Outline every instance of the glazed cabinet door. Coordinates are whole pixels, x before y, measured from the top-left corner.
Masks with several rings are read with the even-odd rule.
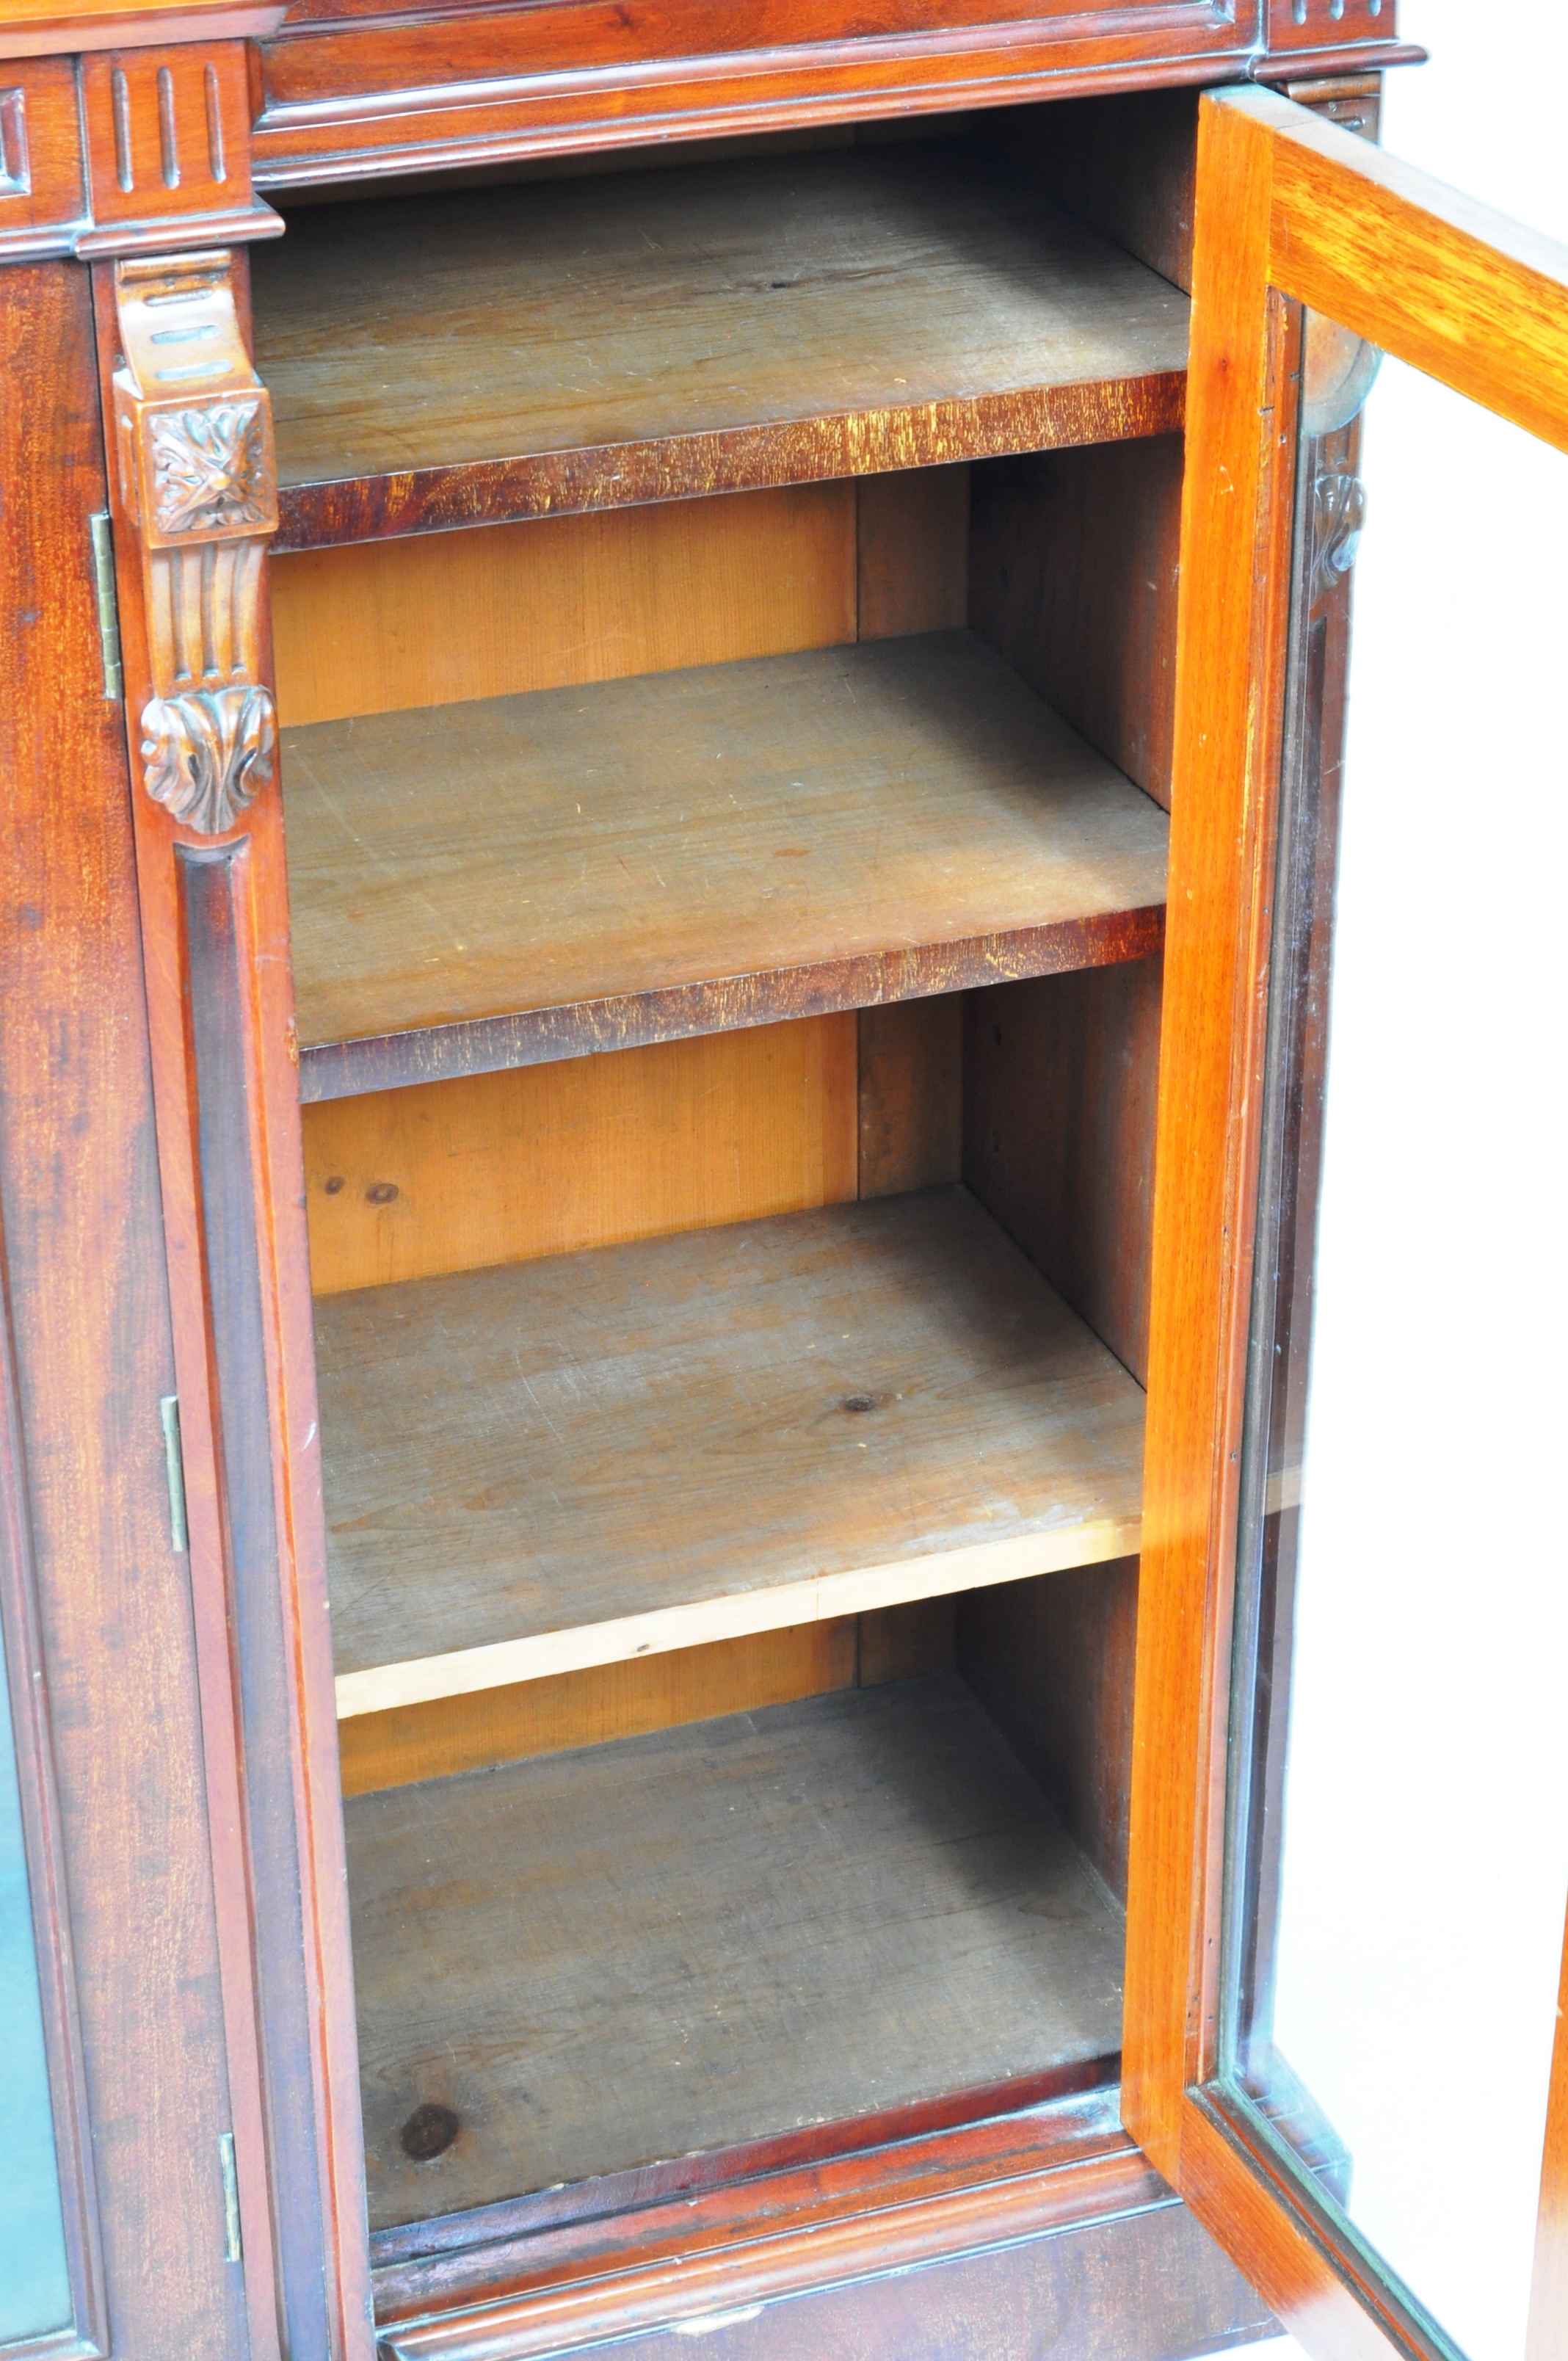
[[[1133,1813],[1125,2104],[1129,2128],[1312,2353],[1548,2361],[1568,2351],[1568,2054],[1559,2004],[1568,1858],[1567,1623],[1560,1548],[1535,1513],[1535,1481],[1554,1458],[1563,1407],[1554,1340],[1565,1298],[1552,1119],[1563,760],[1544,708],[1565,618],[1560,574],[1533,561],[1568,525],[1568,253],[1269,95],[1209,98],[1201,107]]]

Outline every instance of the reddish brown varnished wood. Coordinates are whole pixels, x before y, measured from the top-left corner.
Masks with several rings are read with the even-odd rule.
[[[248,2345],[241,2274],[226,2261],[217,2140],[245,2108],[245,2093],[227,2073],[214,1865],[225,1858],[220,1800],[203,1775],[196,1648],[185,1562],[172,1545],[159,1411],[172,1372],[121,713],[104,697],[87,525],[105,500],[90,295],[84,272],[55,262],[0,270],[0,595],[5,620],[0,740],[8,821],[0,837],[0,1188],[6,1353],[14,1376],[4,1449],[7,1643],[16,1673],[30,1644],[36,1678],[16,1726],[31,1767],[35,1900],[56,1922],[39,1954],[51,2029],[60,2158],[70,2220],[79,2338],[49,2345],[51,2356],[111,2347],[128,2361],[165,2361],[172,2350],[243,2361]],[[52,1771],[56,1849],[48,1856],[49,1786]],[[231,2022],[230,2060],[251,2037]]]
[[[697,137],[1005,101],[1156,80],[1212,81],[1251,47],[1248,30],[1204,0],[1138,0],[1087,12],[1061,0],[963,0],[959,8],[884,1],[852,12],[840,0],[757,9],[740,38],[725,0],[679,7],[665,0],[631,14],[595,0],[568,0],[510,19],[499,13],[398,27],[324,22],[287,28],[263,49],[263,104],[257,126],[258,175],[266,186],[521,154],[623,145],[641,137]]]
[[[389,2321],[421,2315],[474,2291],[518,2291],[534,2269],[584,2270],[606,2253],[611,2217],[621,2216],[614,2236],[652,2256],[679,2251],[672,2234],[683,2201],[703,2200],[702,2224],[718,2241],[740,2223],[766,2222],[802,2204],[844,2203],[854,2187],[870,2193],[917,2171],[937,2188],[981,2176],[1029,2143],[1046,2159],[1058,2152],[1097,2154],[1114,2140],[1116,2059],[1113,2055],[933,2101],[884,2109],[839,2125],[821,2125],[636,2169],[371,2235],[378,2316]],[[519,2274],[515,2290],[503,2277],[509,2267]]]
[[[285,14],[284,0],[177,0],[177,5],[159,5],[159,0],[79,0],[60,10],[38,0],[5,0],[0,6],[0,59],[69,55],[180,41],[239,39],[277,30]]]
[[[1263,844],[1259,822],[1276,761],[1286,609],[1283,581],[1256,566],[1255,544],[1276,547],[1288,520],[1290,473],[1280,402],[1281,322],[1266,305],[1271,183],[1267,148],[1233,112],[1208,104],[1201,114],[1194,362],[1203,379],[1189,434],[1183,512],[1184,590],[1177,681],[1173,870],[1179,877],[1168,927],[1156,1191],[1146,1498],[1154,1509],[1144,1536],[1132,1811],[1125,2104],[1127,2124],[1168,2175],[1182,2170],[1183,2092],[1212,2058],[1210,1927],[1195,1896],[1211,1895],[1217,1767],[1223,1747],[1224,1545],[1233,1507],[1245,1296],[1245,1235],[1262,1007]]]
[[[1395,0],[1266,0],[1266,35],[1271,66],[1279,54],[1291,60],[1300,54],[1395,42],[1397,34]]]
[[[1283,299],[1308,303],[1561,446],[1568,436],[1568,255],[1281,101],[1258,92],[1206,101],[1201,116],[1166,1014],[1158,1162],[1125,2039],[1128,2124],[1298,2335],[1322,2361],[1366,2361],[1436,2350],[1376,2268],[1350,2248],[1310,2186],[1260,2140],[1252,2117],[1216,2078],[1223,1790],[1241,1402],[1262,1010],[1267,982],[1271,833],[1280,760],[1281,620],[1291,568],[1288,379],[1278,368]],[[1552,2221],[1552,2150],[1543,2222]]]
[[[74,225],[84,214],[83,164],[75,71],[65,58],[30,60],[0,69],[0,261],[66,250]]]
[[[664,0],[631,13],[594,0],[559,0],[510,19],[498,13],[408,22],[310,5],[264,47],[258,148],[258,183],[269,187],[514,156],[980,105],[1160,83],[1215,82],[1263,61],[1255,8],[1223,9],[1205,0],[1124,0],[1124,5],[1086,9],[1066,0],[968,0],[850,8],[839,0],[757,8],[740,32],[725,0],[678,7]],[[1420,54],[1391,37],[1391,8],[1373,39],[1361,21],[1330,28],[1326,49],[1298,52],[1292,71],[1322,55],[1368,68]]]
[[[92,220],[74,236],[73,251],[84,256],[119,254],[275,236],[282,228],[280,217],[254,198],[250,171],[248,86],[246,44],[233,38],[199,44],[94,51],[81,63],[81,102]]]
[[[236,2125],[253,2334],[260,2348],[351,2361],[367,2351],[359,2138],[334,1710],[322,1557],[313,1372],[280,800],[275,777],[248,807],[221,809],[216,837],[178,821],[149,794],[144,719],[159,677],[147,594],[155,574],[127,499],[132,476],[115,468],[114,511],[148,1023],[190,1521],[192,1575],[203,1655],[203,1723],[210,1777],[225,1802],[225,1989],[261,2057],[250,2114]],[[118,398],[116,277],[105,265],[96,274],[99,355],[106,401]],[[270,668],[264,609],[251,618],[264,682]],[[149,537],[156,510],[145,483],[139,494]],[[259,763],[242,784],[252,791],[266,773]]]
[[[46,253],[123,254],[196,241],[265,238],[281,231],[281,219],[254,197],[249,170],[249,101],[243,11],[200,27],[210,38],[178,46],[151,46],[151,29],[131,30],[140,46],[121,49],[83,38],[86,58],[25,57],[13,66],[0,65],[0,260]],[[74,27],[59,21],[55,38],[33,45],[67,47]],[[6,55],[5,19],[0,16],[0,60]]]
[[[689,2201],[655,2202],[616,2224],[583,2224],[523,2238],[505,2232],[493,2248],[394,2264],[377,2274],[383,2345],[395,2356],[527,2356],[573,2348],[607,2333],[627,2334],[666,2322],[734,2312],[855,2275],[957,2257],[994,2239],[1055,2231],[1060,2246],[1034,2251],[1030,2276],[1052,2288],[1051,2253],[1072,2284],[1083,2271],[1073,2225],[1164,2207],[1164,2186],[1116,2126],[1113,2094],[1102,2090],[948,2131],[892,2132],[894,2144],[814,2164],[782,2165],[708,2200],[696,2215]],[[1121,2323],[1150,2331],[1149,2355],[1193,2349],[1181,2339],[1177,2319],[1193,2297],[1210,2339],[1266,2323],[1238,2284],[1217,2278],[1179,2233],[1170,2249],[1190,2248],[1174,2268],[1150,2270],[1142,2308],[1129,2305]],[[910,2319],[899,2330],[905,2353],[926,2331]],[[594,2282],[613,2263],[613,2283]]]
[[[53,2138],[71,2312],[68,2333],[73,2353],[96,2354],[107,2348],[108,2328],[100,2217],[81,2028],[77,1972],[69,1913],[66,1859],[56,1774],[49,1670],[44,1651],[20,1402],[17,1392],[4,1235],[0,1227],[0,1676],[8,1686],[7,1726],[14,1750],[47,2069],[53,2103]]]

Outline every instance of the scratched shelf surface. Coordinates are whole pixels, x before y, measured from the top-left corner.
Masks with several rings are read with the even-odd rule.
[[[1144,1398],[1140,1388],[963,1188],[953,1187],[326,1297],[315,1308],[330,1578],[339,1714],[351,1715],[1122,1557],[1138,1548]]]
[[[284,549],[1169,432],[1182,424],[1189,304],[1179,290],[1050,204],[1014,167],[956,140],[846,149],[299,209],[283,241],[253,255],[258,367],[274,396]]]
[[[1113,2054],[1120,2043],[1123,1924],[1040,1793],[957,1673],[948,1673],[790,1704],[352,1799],[345,1808],[371,2226],[388,2227],[628,2168],[1010,2081]],[[411,2159],[402,2133],[439,2110],[447,2145],[433,2158]]]
[[[1163,810],[1065,724],[973,633],[953,631],[286,730],[282,740],[302,1096],[319,1099],[1140,957],[1161,942],[1168,824]]]

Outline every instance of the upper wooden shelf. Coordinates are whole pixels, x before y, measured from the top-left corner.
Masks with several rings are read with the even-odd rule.
[[[956,631],[307,727],[283,735],[302,1096],[313,1100],[1139,957],[1161,942],[1168,822],[1162,809],[1069,728],[975,634]]]
[[[1175,431],[1182,424],[1189,303],[1171,284],[1061,213],[1011,168],[960,141],[892,145],[301,209],[278,247],[255,254],[256,352],[277,418],[282,550]]]
[[[1136,1383],[963,1189],[950,1188],[334,1296],[317,1301],[316,1329],[338,1712],[351,1715],[1117,1558],[1139,1546],[1144,1395]]]

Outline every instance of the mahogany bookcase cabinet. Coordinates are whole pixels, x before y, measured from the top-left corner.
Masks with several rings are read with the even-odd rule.
[[[5,1636],[69,2300],[12,2341],[27,2356],[536,2356],[583,2350],[946,2361],[1171,2361],[1267,2333],[1268,2309],[1121,2125],[1119,2087],[1142,1458],[1198,91],[1253,80],[1369,134],[1383,68],[1405,62],[1390,0],[1030,0],[473,5],[93,0],[54,15],[0,7],[0,515],[5,660],[0,1065]]]

